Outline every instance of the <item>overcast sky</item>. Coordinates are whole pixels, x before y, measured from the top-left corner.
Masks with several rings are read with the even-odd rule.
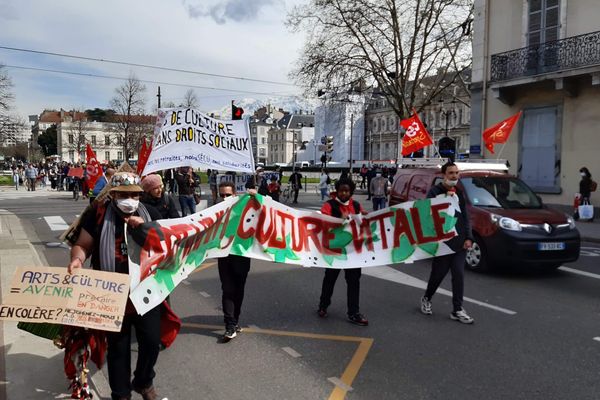
[[[287,11],[304,0],[94,0],[0,0],[0,46],[20,48],[160,66],[211,73],[291,83],[287,77],[298,56],[304,40],[303,34],[291,34],[284,25]],[[124,81],[6,68],[14,84],[16,111],[23,117],[41,112],[44,108],[65,109],[107,108],[115,90]],[[278,94],[298,94],[298,88],[172,72],[13,51],[0,49],[0,64],[123,77],[133,72],[139,79],[202,86]],[[233,99],[260,98],[258,94],[225,92],[215,90],[195,89],[202,110],[208,111],[220,108]],[[186,88],[161,84],[162,102],[181,102]],[[157,84],[147,83],[147,111],[155,105]]]

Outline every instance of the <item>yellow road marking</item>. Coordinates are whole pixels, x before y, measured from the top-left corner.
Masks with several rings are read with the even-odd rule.
[[[357,342],[359,345],[348,365],[346,367],[340,379],[344,383],[350,388],[353,382],[362,366],[373,343],[373,339],[369,338],[337,335],[321,334],[263,329],[244,327],[244,333],[250,333],[294,337],[298,337],[321,340],[328,340],[350,342]],[[183,327],[208,330],[218,330],[222,329],[222,325],[214,325],[191,323],[182,323]],[[327,400],[343,400],[348,391],[336,386]]]

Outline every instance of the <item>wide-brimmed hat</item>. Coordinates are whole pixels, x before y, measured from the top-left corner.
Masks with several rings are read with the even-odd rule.
[[[127,172],[117,172],[112,176],[110,183],[110,191],[113,192],[140,192],[140,193],[144,191],[140,185],[140,178],[135,174]]]

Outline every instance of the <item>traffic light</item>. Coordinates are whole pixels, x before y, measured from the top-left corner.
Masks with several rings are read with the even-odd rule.
[[[232,120],[241,120],[244,113],[244,112],[243,108],[234,106],[233,101],[232,102]]]
[[[334,141],[334,137],[332,136],[327,136],[326,141],[326,152],[328,153],[332,153],[333,151]]]

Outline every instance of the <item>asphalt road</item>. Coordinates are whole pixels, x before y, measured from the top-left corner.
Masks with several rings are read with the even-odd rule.
[[[466,273],[465,307],[476,320],[474,325],[466,326],[450,320],[451,297],[439,292],[433,299],[433,316],[423,316],[419,310],[419,302],[429,271],[428,262],[364,269],[361,284],[361,311],[370,319],[369,327],[354,326],[345,320],[345,281],[339,277],[328,319],[320,319],[316,314],[323,270],[252,261],[240,323],[246,329],[232,342],[222,343],[219,338],[223,330],[220,306],[220,285],[215,261],[208,262],[175,291],[172,297],[173,306],[184,322],[184,327],[173,347],[161,353],[157,367],[156,387],[171,399],[434,399],[597,399],[600,392],[600,334],[598,293],[600,285],[600,244],[583,243],[584,249],[579,260],[551,273],[499,272],[490,274]],[[51,194],[47,197],[20,199],[0,198],[0,207],[16,214],[31,235],[31,240],[50,265],[65,266],[68,260],[68,249],[48,246],[61,234],[56,217],[60,217],[69,225],[83,209],[86,204]],[[318,197],[310,192],[301,196],[299,207],[319,209]],[[441,286],[450,290],[449,276]],[[343,375],[349,387],[339,381]]]

